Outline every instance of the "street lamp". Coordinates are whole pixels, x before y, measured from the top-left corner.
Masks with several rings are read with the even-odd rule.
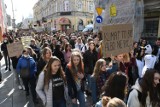
[[[14,32],[15,30],[15,19],[14,12],[13,1],[11,0],[12,8],[13,17],[12,21],[12,25]]]

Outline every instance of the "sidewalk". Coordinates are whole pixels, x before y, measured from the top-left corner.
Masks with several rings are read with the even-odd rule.
[[[1,71],[3,79],[3,81],[0,85],[0,107],[34,107],[34,105],[32,101],[32,98],[28,97],[30,98],[26,98],[25,93],[25,91],[23,90],[19,90],[17,85],[16,85],[13,71],[5,71],[5,67],[4,60],[3,58],[1,61]]]

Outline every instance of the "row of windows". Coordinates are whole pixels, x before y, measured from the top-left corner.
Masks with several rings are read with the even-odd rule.
[[[62,12],[63,11],[64,12],[76,10],[73,8],[76,8],[78,12],[79,11],[84,11],[84,8],[86,8],[85,11],[93,12],[94,10],[94,6],[93,2],[89,1],[85,2],[85,3],[80,0],[80,1],[76,3],[75,7],[73,6],[74,2],[73,3],[67,0],[65,1],[61,4],[59,5],[61,6],[56,6],[59,4],[57,2],[52,5],[52,4],[45,8],[46,9],[41,9],[41,13],[38,14],[40,14],[44,17],[56,12],[59,12],[57,11]]]

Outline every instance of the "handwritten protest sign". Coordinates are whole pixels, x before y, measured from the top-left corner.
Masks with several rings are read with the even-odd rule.
[[[8,44],[7,47],[8,53],[10,58],[11,57],[22,55],[21,54],[23,50],[23,47],[22,42],[15,42],[17,43]]]
[[[24,36],[22,37],[21,38],[21,39],[23,46],[29,46],[30,44],[30,42],[32,38],[31,36]]]
[[[106,26],[102,27],[103,41],[103,53],[104,57],[113,55],[114,56],[118,55],[118,54],[130,52],[132,48],[133,42],[133,29],[132,24],[122,24],[118,25]]]

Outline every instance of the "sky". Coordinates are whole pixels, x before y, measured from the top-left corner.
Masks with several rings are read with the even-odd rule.
[[[39,0],[12,0],[13,2],[14,14],[16,15],[14,15],[16,20],[16,24],[17,23],[21,22],[23,18],[33,17],[33,8],[34,4]],[[4,0],[5,3],[7,7],[6,12],[7,10],[7,14],[11,15],[11,18],[13,18],[12,7],[11,0]]]

